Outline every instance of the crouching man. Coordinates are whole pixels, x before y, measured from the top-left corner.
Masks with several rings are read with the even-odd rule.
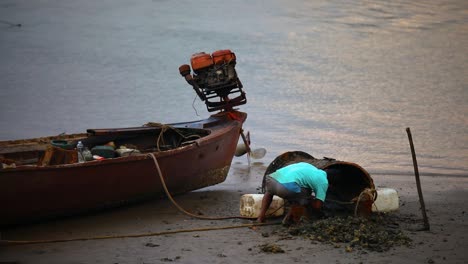
[[[321,170],[310,164],[305,162],[298,162],[279,169],[275,172],[266,176],[265,183],[265,187],[266,191],[263,197],[261,209],[257,222],[265,222],[266,212],[270,205],[274,195],[276,195],[294,204],[298,204],[303,206],[308,205],[316,212],[320,211],[325,200],[329,182],[327,176],[327,169]],[[291,209],[285,218],[286,221],[291,215]]]

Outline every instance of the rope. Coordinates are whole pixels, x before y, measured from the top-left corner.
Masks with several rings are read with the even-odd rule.
[[[7,246],[19,245],[36,244],[55,243],[64,242],[83,241],[96,240],[113,239],[124,238],[133,238],[164,235],[181,233],[196,232],[231,229],[249,227],[262,226],[273,225],[277,225],[281,223],[254,223],[250,224],[245,224],[229,226],[215,227],[200,228],[188,229],[175,230],[167,231],[135,234],[104,236],[87,237],[79,238],[64,239],[46,240],[15,240],[0,240],[0,246]]]
[[[355,208],[354,213],[355,218],[357,215],[357,211],[360,201],[361,203],[361,199],[365,193],[368,197],[370,197],[374,200],[373,201],[375,200],[376,190],[374,189],[367,188],[363,190],[358,197]]]
[[[193,134],[186,136],[178,129],[172,126],[164,124],[152,122],[148,122],[150,123],[145,124],[145,126],[150,127],[156,127],[161,129],[157,137],[156,142],[157,151],[161,151],[160,144],[161,142],[164,146],[165,145],[164,134],[169,130],[171,130],[177,133],[182,139],[178,143],[174,143],[172,147],[177,147],[181,146],[184,141],[193,140],[201,138],[201,136],[196,134]]]
[[[149,153],[148,155],[152,158],[156,168],[162,184],[164,190],[166,194],[169,199],[177,209],[183,213],[191,217],[198,218],[196,219],[211,220],[217,220],[238,219],[247,219],[251,220],[255,218],[244,217],[242,216],[237,216],[215,217],[211,217],[196,215],[187,211],[180,206],[173,198],[168,189],[165,181],[163,176],[158,162],[156,158],[153,153]]]
[[[159,176],[163,187],[165,192],[167,196],[176,208],[180,210],[183,213],[191,217],[204,220],[219,220],[236,219],[240,219],[255,220],[256,218],[247,217],[241,216],[236,216],[214,217],[208,217],[204,216],[196,215],[187,211],[180,206],[173,198],[168,189],[160,168],[159,164],[156,158],[153,153],[149,153],[148,156],[150,156],[153,160]],[[279,210],[285,206],[283,205],[267,215],[266,217],[270,216],[277,212]]]
[[[273,225],[279,225],[281,222],[275,223],[256,223],[236,225],[228,226],[186,229],[147,233],[105,236],[84,237],[80,238],[62,239],[40,240],[0,240],[0,246],[9,246],[18,245],[37,244],[81,241],[126,238],[133,238],[164,235],[181,233],[196,232],[231,229],[249,227]],[[243,219],[247,219],[252,220],[253,218],[238,216],[216,217],[206,217],[193,214],[185,210],[175,201],[167,188],[165,181],[156,158],[153,153],[148,154],[153,160],[165,192],[168,197],[175,207],[185,214],[198,219],[209,220]],[[371,197],[375,198],[376,190],[367,188],[361,192],[357,199],[354,214],[356,216],[358,207],[365,193]],[[352,202],[346,202],[334,201],[345,204],[354,203]],[[282,208],[280,207],[270,214],[274,214],[278,210]]]
[[[46,240],[25,240],[21,241],[7,240],[0,240],[0,246],[24,245],[29,244],[40,244],[51,243],[68,242],[77,241],[100,240],[107,239],[128,238],[132,238],[152,236],[157,236],[171,234],[181,233],[202,231],[219,230],[239,228],[281,224],[281,222],[276,223],[256,223],[236,225],[231,226],[215,227],[187,229],[148,233],[120,235],[87,237],[81,238]],[[148,156],[150,156],[154,162],[156,168],[166,195],[177,209],[187,215],[198,219],[209,220],[243,219],[247,219],[252,220],[253,218],[238,216],[216,217],[206,217],[193,214],[183,209],[173,198],[168,189],[157,160],[153,153],[149,153]],[[271,214],[282,208],[280,207]]]
[[[361,201],[361,200],[364,195],[365,194],[371,197],[373,201],[375,201],[377,192],[376,193],[376,189],[366,188],[360,193],[358,197],[353,199],[354,201],[356,198],[356,201],[345,202],[343,201],[335,200],[331,199],[327,199],[327,201],[339,204],[346,205],[356,204],[355,207],[354,212],[354,216],[357,216],[357,210]],[[373,205],[374,206],[375,206],[378,212],[378,209],[374,202]]]
[[[326,201],[331,202],[338,204],[347,205],[354,204],[354,202],[350,201],[352,202],[346,202],[338,200],[328,199],[326,199]]]

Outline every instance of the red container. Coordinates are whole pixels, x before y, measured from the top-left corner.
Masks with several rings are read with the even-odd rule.
[[[219,50],[212,53],[213,60],[214,64],[218,64],[225,63],[235,62],[236,58],[235,54],[230,50],[228,49],[226,50]]]
[[[208,54],[204,52],[199,52],[201,53],[196,53],[192,55],[191,60],[192,69],[195,71],[208,67],[212,66],[213,64],[213,60],[210,54]]]

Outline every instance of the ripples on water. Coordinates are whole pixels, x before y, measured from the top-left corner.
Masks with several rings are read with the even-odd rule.
[[[35,2],[7,1],[0,5],[0,74],[1,90],[0,139],[9,139],[76,132],[92,127],[116,127],[138,125],[151,121],[174,122],[200,118],[208,115],[203,104],[197,102],[193,104],[200,116],[191,108],[194,94],[177,73],[178,65],[186,63],[193,52],[230,48],[238,55],[238,72],[247,92],[248,105],[240,107],[250,114],[245,128],[251,131],[254,144],[269,149],[265,164],[284,151],[303,150],[317,157],[327,156],[358,163],[373,173],[412,173],[412,164],[405,127],[412,128],[421,174],[444,174],[467,175],[468,163],[468,1],[236,1],[232,3],[217,1],[156,1],[134,4],[123,1],[50,1]],[[23,27],[15,27],[3,22],[22,23]]]

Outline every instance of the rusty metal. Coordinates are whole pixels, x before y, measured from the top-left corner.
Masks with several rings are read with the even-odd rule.
[[[363,168],[357,164],[326,157],[322,159],[317,159],[306,152],[298,151],[290,151],[282,154],[277,157],[270,163],[265,172],[262,183],[262,192],[265,192],[265,176],[270,174],[283,167],[298,162],[306,162],[311,164],[320,169],[324,169],[331,168],[339,170],[341,175],[338,180],[334,185],[330,185],[327,192],[326,204],[332,200],[344,204],[350,204],[350,210],[355,205],[359,198],[363,204],[358,204],[358,211],[363,214],[370,212],[372,201],[369,203],[370,198],[376,200],[376,196],[369,198],[367,194],[361,195],[366,189],[374,190],[375,188],[373,180],[368,172]]]

